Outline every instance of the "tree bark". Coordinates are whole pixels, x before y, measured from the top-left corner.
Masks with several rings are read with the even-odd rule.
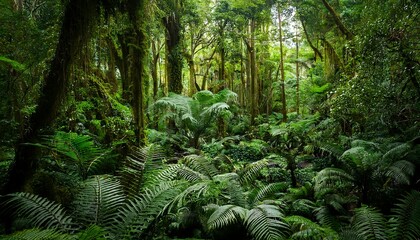
[[[166,44],[167,58],[166,71],[168,82],[168,91],[180,94],[182,93],[183,86],[182,85],[182,53],[180,44],[181,36],[180,32],[181,30],[180,19],[178,13],[173,13],[163,18],[162,21],[166,29]]]
[[[322,0],[322,1],[324,5],[333,17],[334,21],[338,27],[341,32],[345,35],[348,40],[350,40],[354,37],[353,33],[348,30],[348,29],[343,23],[341,19],[334,9],[326,0]]]
[[[89,40],[92,24],[97,17],[97,7],[99,0],[86,1],[84,0],[70,0],[66,6],[58,42],[54,57],[50,64],[50,69],[45,78],[45,83],[42,89],[35,112],[31,115],[25,133],[21,136],[17,142],[14,162],[10,170],[8,179],[3,190],[4,194],[19,191],[24,191],[27,184],[37,169],[39,154],[39,148],[24,143],[34,143],[38,141],[40,133],[51,127],[53,122],[56,118],[58,111],[64,99],[69,78],[71,65]]]
[[[282,97],[281,95],[282,101],[282,122],[287,122],[287,107],[286,103],[285,86],[285,76],[284,67],[283,48],[283,40],[282,27],[281,12],[280,3],[278,6],[278,14],[279,26],[279,30],[280,40],[279,38],[280,46],[280,62],[281,82],[281,91]]]

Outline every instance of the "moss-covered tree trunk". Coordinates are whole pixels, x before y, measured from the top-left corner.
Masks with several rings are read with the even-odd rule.
[[[144,19],[140,19],[138,15],[139,11],[144,11],[144,1],[134,0],[130,0],[128,6],[128,11],[131,24],[131,28],[130,44],[128,44],[129,48],[129,69],[128,74],[130,81],[132,84],[132,94],[130,99],[135,126],[134,130],[137,144],[142,145],[145,143],[145,105],[144,101],[145,97],[145,78],[143,74],[144,68],[144,59],[146,55],[147,44],[146,37],[141,27],[144,23]]]
[[[287,107],[285,91],[285,75],[284,66],[283,47],[283,38],[282,27],[281,8],[279,3],[278,7],[278,11],[279,29],[279,35],[280,55],[280,67],[281,79],[280,83],[281,87],[282,110],[282,120],[283,122],[287,122]]]
[[[88,41],[90,36],[90,31],[92,24],[97,16],[97,8],[99,0],[86,1],[84,0],[69,0],[66,6],[58,42],[54,56],[50,64],[50,69],[45,79],[35,112],[31,115],[24,134],[20,137],[17,143],[16,148],[14,163],[11,167],[8,180],[2,192],[7,193],[19,191],[24,191],[27,183],[31,179],[37,168],[39,155],[39,148],[25,143],[33,143],[37,141],[41,132],[46,132],[51,127],[53,122],[56,118],[58,111],[65,97],[70,74],[70,67]]]
[[[180,94],[182,93],[183,86],[182,83],[182,54],[180,42],[181,40],[181,31],[180,18],[178,13],[173,13],[163,18],[162,21],[166,29],[166,46],[167,58],[166,71],[168,83],[168,91]]]

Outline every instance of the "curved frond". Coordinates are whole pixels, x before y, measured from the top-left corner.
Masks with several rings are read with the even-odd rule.
[[[105,240],[106,231],[100,227],[96,225],[92,225],[88,227],[88,228],[77,234],[77,239],[80,240],[91,240],[95,239],[96,240]]]
[[[280,182],[276,182],[278,183],[271,183],[262,187],[258,189],[253,193],[251,193],[250,198],[251,205],[254,205],[262,201],[267,197],[271,195],[276,193],[281,192],[287,189],[288,185],[288,184]]]
[[[400,203],[396,204],[396,208],[392,210],[394,214],[393,217],[395,219],[391,224],[392,229],[393,239],[405,239],[412,240],[420,238],[420,192],[416,191],[413,191],[402,198]]]
[[[335,216],[335,213],[331,212],[331,211],[328,207],[324,206],[322,206],[313,211],[315,212],[315,216],[318,221],[322,226],[326,226],[337,231],[341,226],[340,227],[340,223],[338,220]]]
[[[328,228],[324,228],[322,227],[318,224],[312,221],[311,220],[301,216],[289,216],[284,218],[284,220],[290,224],[293,233],[291,237],[291,239],[324,239],[328,237],[335,239],[339,238],[338,237],[338,233],[333,230]]]
[[[130,198],[139,193],[142,184],[147,179],[143,179],[145,172],[153,172],[161,167],[161,160],[165,158],[164,151],[159,145],[151,145],[146,146],[139,148],[134,148],[132,152],[127,156],[122,169],[119,174],[120,174],[121,184],[125,192],[128,196]]]
[[[209,218],[207,222],[208,229],[211,230],[226,227],[232,224],[240,222],[243,222],[248,212],[248,210],[244,208],[238,206],[232,205],[224,205],[219,207],[218,207]]]
[[[85,179],[89,173],[94,173],[96,168],[98,167],[105,158],[107,151],[96,146],[93,140],[90,136],[86,135],[80,135],[76,133],[68,133],[59,131],[53,136],[48,136],[44,137],[44,143],[39,145],[50,149],[65,156],[78,166],[80,175]]]
[[[241,171],[239,175],[240,177],[239,181],[243,184],[244,183],[248,183],[254,180],[258,175],[262,169],[268,166],[268,161],[264,159],[249,164]]]
[[[383,161],[390,163],[400,159],[404,157],[408,153],[411,148],[411,145],[408,143],[402,143],[392,148],[385,153],[382,157]]]
[[[315,180],[315,186],[314,188],[316,197],[319,198],[323,196],[327,193],[333,191],[333,192],[338,191],[341,189],[346,188],[350,186],[354,180],[352,176],[341,169],[335,168],[326,168],[317,173]]]
[[[123,205],[125,201],[125,196],[120,183],[116,178],[109,176],[93,176],[93,177],[85,181],[83,189],[79,193],[74,203],[75,215],[79,220],[79,221],[87,226],[93,224],[106,227],[112,225],[113,218],[117,212]]]
[[[128,238],[132,237],[134,235],[139,235],[160,215],[167,205],[171,203],[174,198],[185,188],[184,182],[174,181],[170,181],[168,182],[162,182],[158,185],[145,189],[142,194],[125,204],[115,217],[117,221],[112,231],[118,236]]]
[[[66,231],[71,228],[72,220],[66,213],[64,209],[61,205],[51,201],[45,198],[29,193],[20,192],[7,195],[6,196],[8,199],[2,205],[3,208],[8,209],[14,209],[14,215],[17,217],[22,218],[28,221],[32,226],[37,227],[54,228],[58,229],[62,231]]]
[[[250,235],[255,239],[259,240],[280,239],[284,239],[288,236],[290,229],[287,223],[282,221],[283,219],[283,215],[278,207],[273,205],[259,205],[249,211],[246,217],[245,222],[246,227]]]
[[[13,235],[4,236],[0,236],[1,239],[6,240],[33,240],[37,239],[50,240],[73,240],[74,238],[70,235],[61,233],[53,229],[50,229],[42,230],[34,228],[35,229],[29,229],[22,231],[11,234]]]
[[[214,117],[219,115],[224,111],[229,109],[229,105],[223,102],[217,102],[219,103],[215,103],[208,107],[203,109],[203,110],[200,115],[203,116],[210,116]]]
[[[410,180],[413,175],[414,175],[415,169],[415,165],[405,160],[401,160],[394,163],[388,168],[386,172],[386,176],[394,180],[396,183],[401,184],[410,184]]]
[[[219,172],[212,162],[205,157],[204,156],[196,155],[187,155],[182,161],[182,163],[188,167],[207,176],[211,177],[216,175],[220,173]]]
[[[383,215],[377,210],[373,208],[365,207],[361,207],[355,210],[355,215],[352,223],[353,227],[357,233],[357,235],[363,237],[361,238],[369,240],[372,239],[384,239],[384,240],[388,238],[386,231],[387,226],[386,221]]]

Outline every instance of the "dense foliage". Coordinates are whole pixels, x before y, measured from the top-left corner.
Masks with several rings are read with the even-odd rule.
[[[5,239],[365,239],[420,239],[420,233],[420,2],[415,0],[380,1],[376,0],[124,0],[115,1],[95,0],[0,0],[0,194],[0,238]]]

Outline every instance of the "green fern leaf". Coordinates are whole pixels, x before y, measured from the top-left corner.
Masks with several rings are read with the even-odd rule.
[[[264,159],[249,164],[243,169],[239,175],[240,177],[239,182],[242,184],[252,182],[258,175],[262,169],[267,167],[268,165],[268,161]]]
[[[104,175],[106,176],[94,176],[84,182],[84,187],[79,193],[74,203],[75,215],[80,222],[86,226],[93,224],[100,226],[107,227],[111,226],[113,223],[113,216],[117,213],[118,209],[122,207],[125,201],[125,197],[120,182],[114,177]]]
[[[1,240],[35,240],[39,239],[46,240],[75,240],[73,239],[75,238],[68,234],[65,234],[61,233],[54,229],[50,229],[42,230],[34,228],[33,229],[29,229],[22,231],[13,233],[12,235],[4,236],[0,236]]]
[[[249,233],[253,238],[257,240],[284,239],[288,236],[290,229],[289,225],[285,222],[280,220],[283,220],[283,215],[278,207],[273,205],[259,205],[249,211],[245,219],[245,224],[247,229]]]
[[[224,205],[219,207],[218,207],[209,218],[207,222],[208,229],[211,230],[227,227],[228,226],[235,223],[242,223],[244,220],[249,210],[246,209],[238,206],[232,205]]]
[[[353,227],[356,231],[357,235],[362,237],[362,238],[367,240],[384,239],[388,239],[386,231],[387,226],[386,221],[382,214],[377,210],[373,208],[366,207],[362,207],[355,210],[355,215],[353,221]]]
[[[29,193],[20,192],[6,195],[7,199],[3,204],[3,208],[14,209],[15,216],[26,219],[32,226],[37,227],[54,228],[58,229],[62,231],[66,231],[70,229],[72,224],[72,220],[66,213],[63,207],[59,204],[53,202],[45,198]]]
[[[396,208],[393,209],[393,219],[395,219],[391,222],[392,232],[392,239],[400,239],[415,240],[420,238],[420,192],[416,191],[413,191],[402,198],[400,203],[396,204]]]

